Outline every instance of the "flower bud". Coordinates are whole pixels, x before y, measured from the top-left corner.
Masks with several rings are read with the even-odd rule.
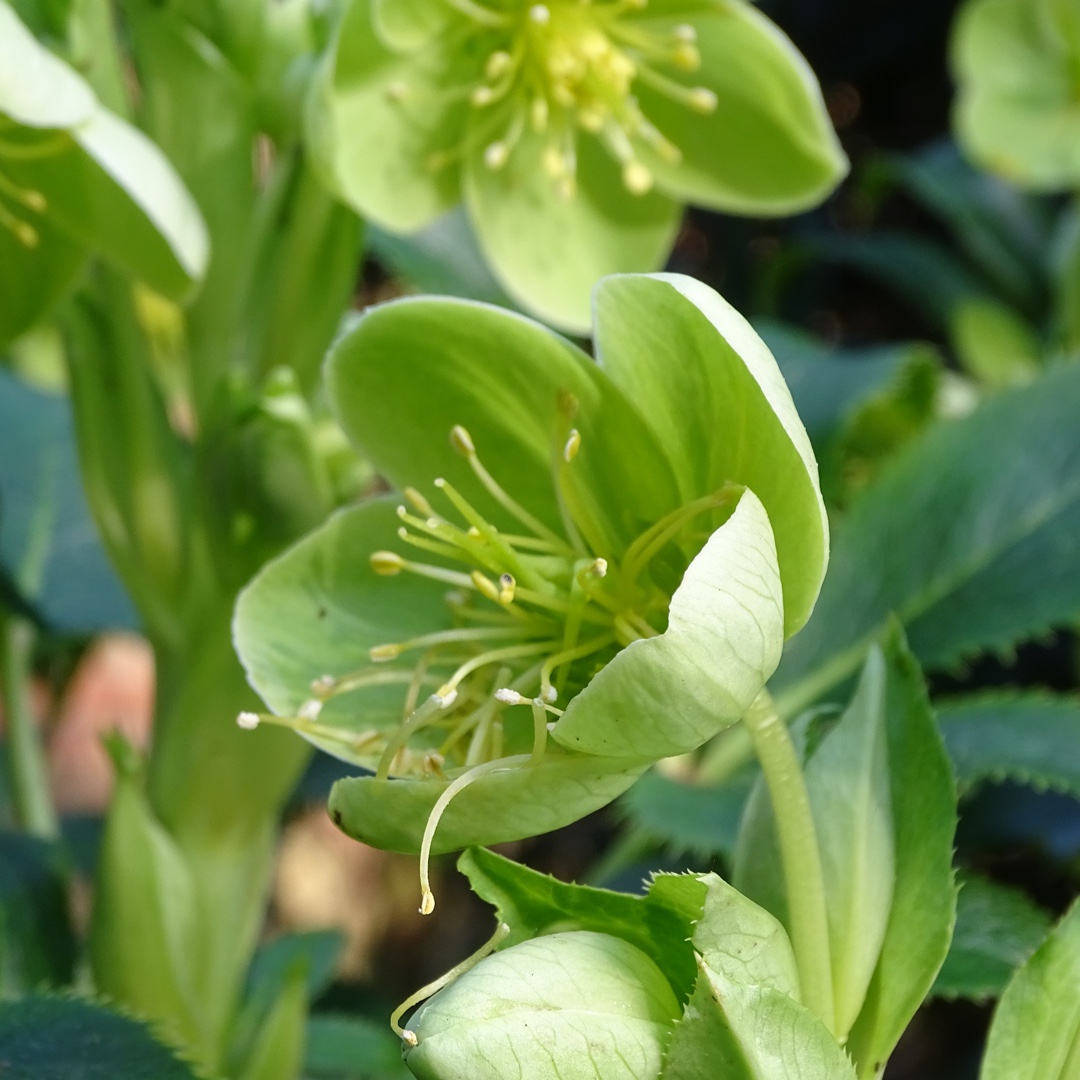
[[[655,1080],[680,1007],[670,984],[655,963],[636,947],[613,935],[573,930],[539,937],[490,955],[430,999],[414,1015],[405,1034],[407,1066],[419,1080],[501,1080],[509,1076],[527,1080]]]

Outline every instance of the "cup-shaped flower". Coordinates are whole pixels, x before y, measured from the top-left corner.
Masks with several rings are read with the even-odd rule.
[[[234,637],[251,683],[282,722],[336,755],[376,772],[335,785],[330,810],[345,831],[376,846],[423,853],[520,838],[567,824],[613,799],[655,759],[691,750],[740,718],[777,666],[783,641],[808,618],[825,571],[828,537],[812,451],[774,360],[750,326],[713,291],[687,277],[632,275],[607,279],[596,287],[596,361],[541,325],[499,308],[443,298],[405,299],[371,309],[335,347],[328,363],[329,393],[344,429],[398,493],[346,510],[262,570],[238,600]]]
[[[1074,0],[967,0],[957,21],[953,42],[953,65],[959,88],[955,113],[955,127],[962,146],[979,164],[1026,188],[1038,191],[1073,190],[1080,184],[1080,19]]]
[[[533,313],[564,329],[588,332],[590,287],[605,274],[657,270],[671,249],[684,203],[758,216],[794,213],[819,203],[841,179],[847,167],[824,107],[817,82],[802,56],[774,24],[742,0],[353,0],[312,94],[308,116],[312,144],[334,189],[363,215],[395,232],[414,232],[463,201],[484,253],[507,291]]]
[[[141,133],[101,105],[82,76],[39,44],[5,0],[0,0],[0,297],[0,346],[30,326],[70,287],[88,252],[96,252],[163,293],[182,296],[204,272],[208,257],[208,234],[195,204],[161,151]]]
[[[413,1016],[405,1035],[405,1061],[418,1080],[496,1080],[513,1075],[525,1080],[656,1080],[681,1007],[666,977],[648,955],[619,937],[588,931],[572,931],[533,938],[486,957],[423,1005]]]

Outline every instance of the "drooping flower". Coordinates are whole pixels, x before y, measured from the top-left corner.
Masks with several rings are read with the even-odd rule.
[[[30,327],[65,293],[78,275],[88,254],[96,253],[160,292],[176,297],[187,293],[205,270],[209,255],[207,232],[197,207],[161,151],[144,135],[101,105],[81,75],[40,45],[5,0],[0,0],[0,297],[0,346]]]
[[[423,854],[533,835],[571,822],[619,795],[654,760],[693,749],[742,716],[778,663],[783,640],[806,622],[827,562],[828,534],[813,455],[775,361],[750,326],[713,291],[688,277],[632,275],[607,279],[596,288],[598,362],[537,323],[495,307],[441,298],[408,299],[372,308],[334,349],[328,367],[329,393],[345,430],[398,493],[342,512],[262,571],[238,600],[234,639],[250,680],[281,722],[376,775],[341,781],[331,795],[331,813],[346,832],[377,846]]]
[[[958,86],[954,125],[961,144],[978,164],[1016,183],[1036,191],[1074,190],[1080,182],[1080,14],[1074,0],[968,0],[957,19],[952,46],[953,64]]]
[[[353,0],[310,99],[309,134],[331,185],[363,215],[395,232],[414,232],[463,201],[482,248],[501,282],[526,308],[563,329],[588,332],[590,287],[605,274],[660,268],[672,246],[684,203],[758,216],[794,213],[819,203],[843,177],[847,166],[827,116],[817,82],[802,56],[774,24],[742,0]]]

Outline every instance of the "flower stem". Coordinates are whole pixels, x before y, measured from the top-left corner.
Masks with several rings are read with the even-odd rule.
[[[767,691],[762,690],[742,721],[750,735],[768,787],[776,823],[788,901],[789,927],[805,1005],[818,1015],[831,1032],[835,1026],[830,945],[823,871],[810,802],[797,754],[786,725],[779,716]]]
[[[44,839],[54,839],[59,833],[57,816],[50,796],[45,758],[41,741],[33,716],[29,698],[30,659],[33,642],[33,628],[27,619],[13,616],[0,621],[0,684],[7,723],[9,766],[16,820],[22,829]]]

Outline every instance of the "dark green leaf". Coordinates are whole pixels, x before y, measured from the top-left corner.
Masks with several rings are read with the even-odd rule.
[[[386,1024],[377,1024],[372,1021],[352,1016],[318,1015],[310,1017],[307,1028],[307,1047],[305,1057],[305,1077],[309,1080],[406,1080],[410,1075],[401,1058],[401,1042]]]
[[[854,673],[869,643],[879,635],[892,611],[904,622],[914,655],[929,669],[948,667],[979,650],[1001,649],[1080,616],[1080,564],[1076,544],[1080,520],[1080,369],[1064,366],[1049,372],[1029,388],[998,394],[968,418],[935,426],[899,455],[854,504],[835,535],[829,571],[812,620],[787,651],[771,687],[783,715],[792,716]]]
[[[72,980],[76,956],[76,944],[68,910],[66,871],[63,855],[57,846],[23,833],[0,832],[0,998],[14,997],[45,985],[62,986]]]
[[[181,1080],[195,1080],[196,1072],[156,1039],[144,1024],[89,1001],[38,996],[0,1006],[0,1074],[7,1080]]]
[[[1000,996],[1013,973],[1035,950],[1050,929],[1051,918],[1023,893],[980,877],[966,877],[963,882],[958,901],[956,926],[948,955],[931,990],[932,995],[950,998],[961,997],[979,1000]]]
[[[58,629],[84,632],[112,626],[135,626],[134,611],[104,554],[86,504],[76,453],[71,409],[66,398],[36,390],[6,372],[0,371],[0,560],[11,578],[22,578],[36,529],[42,533],[40,585],[31,590],[43,617]]]
[[[1014,780],[1042,789],[1060,790],[1080,798],[1080,701],[1037,693],[1017,694],[996,693],[968,699],[946,701],[938,705],[938,718],[961,788],[968,788],[982,780]]]

